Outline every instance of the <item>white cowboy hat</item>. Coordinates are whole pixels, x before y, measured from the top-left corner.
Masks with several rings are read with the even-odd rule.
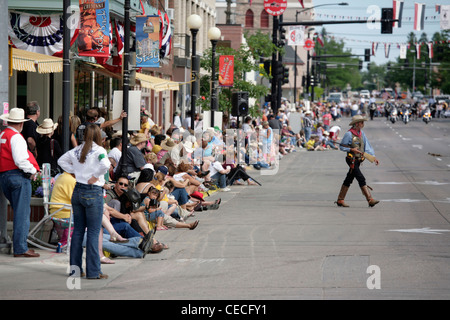
[[[31,120],[29,119],[25,119],[25,114],[24,109],[20,108],[12,108],[8,114],[4,114],[0,116],[0,119],[4,120],[10,123],[20,123],[25,122]]]
[[[187,153],[191,153],[195,151],[194,150],[192,146],[192,142],[186,141],[184,143],[183,141],[183,146]]]
[[[58,123],[55,124],[52,119],[48,118],[47,118],[43,120],[43,123],[36,128],[36,132],[43,135],[52,133],[58,127]]]

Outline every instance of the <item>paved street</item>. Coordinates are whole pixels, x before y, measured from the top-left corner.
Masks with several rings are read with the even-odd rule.
[[[220,210],[195,213],[200,222],[196,230],[178,230],[158,231],[155,238],[171,246],[168,250],[140,259],[117,258],[115,265],[103,265],[103,272],[109,275],[109,279],[94,281],[81,279],[81,289],[68,290],[66,281],[67,256],[40,251],[42,257],[37,260],[19,259],[0,254],[0,299],[120,299],[185,300],[228,299],[234,300],[349,299],[450,299],[450,120],[444,119],[436,120],[427,125],[420,121],[391,124],[380,118],[367,122],[364,130],[376,152],[380,166],[365,162],[362,168],[369,185],[373,188],[373,196],[381,202],[373,208],[369,208],[355,180],[346,199],[351,208],[338,208],[334,203],[347,170],[342,151],[292,153],[282,159],[278,173],[274,175],[261,175],[261,171],[248,171],[262,186],[233,186],[231,192],[214,193],[211,198],[223,197]],[[339,121],[344,131],[348,128],[349,119]]]

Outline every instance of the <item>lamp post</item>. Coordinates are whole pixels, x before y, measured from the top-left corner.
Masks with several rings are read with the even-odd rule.
[[[196,53],[196,38],[198,31],[202,25],[202,18],[196,14],[191,14],[187,19],[187,25],[191,32],[192,36],[192,45],[191,68],[191,77],[192,81],[191,86],[191,129],[194,130],[195,112],[195,106],[197,97],[199,93],[199,83],[198,74],[200,66],[199,65],[199,58]]]
[[[214,113],[217,109],[218,101],[216,86],[215,87],[216,79],[216,61],[215,57],[216,51],[216,46],[221,36],[221,32],[219,28],[215,27],[211,27],[208,32],[208,38],[210,39],[212,46],[212,62],[211,85],[211,127],[214,127]]]
[[[296,13],[296,22],[298,22],[298,14],[302,13],[306,11],[311,10],[318,7],[336,5],[342,6],[346,6],[349,4],[345,2],[340,2],[342,3],[336,3],[322,4],[303,9],[304,10],[297,10]],[[294,104],[296,104],[297,90],[297,60],[297,45],[295,48],[295,55],[294,60],[295,58],[294,65]],[[309,94],[310,73],[309,72],[309,60],[310,56],[308,50],[307,67],[307,82],[306,80],[307,86],[307,90]]]

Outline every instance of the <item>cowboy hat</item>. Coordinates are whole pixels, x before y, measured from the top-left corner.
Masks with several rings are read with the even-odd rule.
[[[174,140],[173,140],[169,138],[161,142],[161,147],[163,150],[167,150],[168,151],[172,150],[175,145],[175,144]]]
[[[183,141],[183,146],[187,153],[191,153],[194,152],[193,145],[192,147],[192,142],[186,141],[184,143]]]
[[[367,121],[367,118],[364,117],[360,115],[356,115],[352,117],[352,121],[350,122],[349,126],[351,126],[359,122],[362,122]]]
[[[54,124],[52,119],[48,118],[47,118],[43,120],[43,123],[36,128],[36,132],[43,135],[53,133],[56,128],[58,127],[58,123],[56,123]]]
[[[0,119],[4,120],[10,123],[20,123],[25,122],[31,120],[29,119],[25,119],[25,113],[23,109],[21,108],[12,108],[8,114],[4,114],[0,116]]]
[[[145,134],[143,133],[139,133],[135,135],[130,139],[130,144],[132,144],[134,146],[142,142],[146,142],[148,140]]]

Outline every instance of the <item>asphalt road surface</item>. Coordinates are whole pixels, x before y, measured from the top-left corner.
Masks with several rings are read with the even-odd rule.
[[[156,238],[171,247],[159,254],[149,254],[143,259],[115,258],[115,265],[102,265],[103,272],[110,276],[107,280],[81,280],[80,288],[70,289],[67,283],[67,260],[66,256],[40,251],[41,259],[29,260],[0,255],[0,298],[15,299],[140,299],[163,300],[294,300],[305,299],[320,300],[343,299],[349,300],[396,299],[450,299],[450,121],[446,119],[433,120],[428,126],[421,121],[413,121],[406,125],[401,122],[393,124],[382,118],[367,122],[364,130],[376,152],[380,166],[365,162],[362,168],[368,183],[373,189],[373,196],[381,202],[373,208],[369,208],[356,182],[351,187],[346,200],[350,208],[339,208],[334,203],[347,170],[342,151],[311,152],[301,151],[287,155],[281,160],[278,172],[273,175],[261,175],[262,171],[247,171],[263,186],[233,186],[231,191],[212,194],[211,199],[223,198],[220,210],[195,213],[200,225],[194,230],[181,229],[156,232]],[[344,131],[348,129],[349,118],[338,121]]]

